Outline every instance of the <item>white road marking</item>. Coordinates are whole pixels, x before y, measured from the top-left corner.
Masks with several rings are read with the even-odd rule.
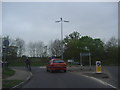
[[[30,71],[30,75],[29,78],[28,76],[26,80],[13,87],[11,88],[16,88],[23,84],[32,77],[32,73]]]
[[[107,85],[113,88],[117,88],[116,89],[118,88],[106,82],[101,80],[94,77],[83,75],[82,76],[90,78],[95,80],[107,86]]]
[[[41,68],[47,68],[44,66],[40,66],[42,67],[38,67]]]

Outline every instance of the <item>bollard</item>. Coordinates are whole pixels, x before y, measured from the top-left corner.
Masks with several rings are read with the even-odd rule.
[[[101,61],[96,61],[96,73],[102,73],[101,68]]]

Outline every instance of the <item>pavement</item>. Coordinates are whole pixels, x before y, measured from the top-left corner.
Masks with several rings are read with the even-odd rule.
[[[82,68],[79,66],[71,66],[73,67],[68,67],[68,71],[70,72],[74,72],[84,75],[96,78],[108,83],[109,83],[114,86],[117,87],[118,83],[117,80],[113,80],[113,79],[110,74],[107,70],[103,70],[102,73],[98,74],[95,73],[95,66],[92,66],[91,69],[88,67],[82,67]],[[25,67],[24,68],[22,67],[11,67],[12,69],[16,71],[15,75],[5,79],[8,80],[24,80],[24,82],[23,82],[18,85],[12,88],[18,88],[25,84],[25,83],[31,79],[32,75],[32,73],[28,71],[27,71]]]
[[[4,79],[7,80],[22,80],[24,81],[19,84],[13,87],[14,88],[19,88],[26,83],[27,83],[27,80],[28,82],[31,78],[32,76],[32,73],[25,68],[21,67],[9,67],[12,69],[16,71],[16,73],[12,76]]]
[[[5,79],[7,80],[24,80],[28,77],[30,73],[27,71],[16,69],[12,69],[17,72],[15,74],[15,75],[8,78]]]

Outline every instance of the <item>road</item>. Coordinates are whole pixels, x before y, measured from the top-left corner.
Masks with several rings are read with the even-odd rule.
[[[104,66],[103,69],[103,71],[107,73],[111,79],[109,82],[110,83],[115,86],[120,88],[120,85],[118,81],[119,79],[118,75],[119,77],[120,75],[120,66]]]
[[[111,78],[114,78],[112,79],[118,82],[118,75],[120,75],[120,72],[117,70],[120,70],[120,66],[104,66],[103,69],[105,69],[106,73],[107,71],[108,73],[109,74]]]
[[[85,77],[79,74],[79,75],[74,72],[68,72],[64,73],[62,72],[52,73],[46,72],[46,69],[44,68],[37,67],[33,67],[32,70],[33,76],[31,80],[22,87],[23,88],[111,88],[110,86],[106,85],[105,84],[93,79],[89,78],[90,77]]]

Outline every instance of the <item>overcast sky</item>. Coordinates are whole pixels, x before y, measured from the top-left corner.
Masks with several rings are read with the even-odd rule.
[[[117,38],[118,36],[118,3],[116,2],[75,2],[77,3],[69,2],[43,2],[3,2],[2,5],[2,31],[3,36],[8,35],[13,38],[19,37],[19,38],[23,39],[27,43],[31,41],[42,41],[46,44],[50,42],[49,41],[57,39],[61,39],[60,23],[55,23],[56,20],[60,20],[60,16],[61,17],[65,20],[69,20],[71,22],[67,23],[63,23],[63,29],[64,37],[69,34],[73,32],[73,31],[77,31],[83,36],[87,35],[88,36],[95,38],[99,38],[106,41],[110,39],[110,38],[114,36]]]

